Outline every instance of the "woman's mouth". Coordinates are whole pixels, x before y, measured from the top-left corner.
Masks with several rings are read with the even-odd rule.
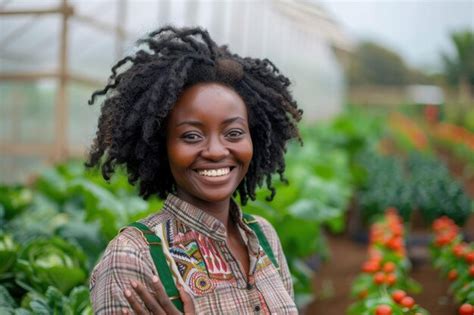
[[[197,169],[196,171],[199,175],[207,177],[217,177],[224,176],[230,173],[233,167],[223,167],[225,168],[207,169]]]

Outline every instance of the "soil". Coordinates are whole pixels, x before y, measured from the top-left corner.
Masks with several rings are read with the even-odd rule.
[[[307,309],[304,313],[318,315],[342,315],[353,301],[350,297],[350,291],[352,282],[359,272],[361,264],[365,260],[367,248],[366,244],[360,244],[353,241],[344,236],[328,236],[328,243],[331,253],[330,261],[322,265],[315,275],[314,280],[315,301],[309,305]]]

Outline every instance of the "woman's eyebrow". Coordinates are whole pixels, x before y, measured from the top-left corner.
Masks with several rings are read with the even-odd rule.
[[[202,122],[194,120],[186,120],[177,124],[176,127],[178,127],[182,125],[189,125],[193,126],[200,127],[204,125]],[[221,124],[221,125],[225,125],[238,121],[244,123],[247,121],[242,117],[240,116],[235,116],[237,117],[232,117],[224,120]]]
[[[178,127],[182,125],[190,125],[198,127],[203,126],[203,123],[199,121],[189,120],[185,120],[187,121],[183,121],[177,124],[176,127]]]
[[[247,122],[246,121],[243,117],[239,116],[235,116],[237,117],[232,117],[227,119],[222,122],[222,125],[229,124],[234,122],[239,121],[243,123]]]

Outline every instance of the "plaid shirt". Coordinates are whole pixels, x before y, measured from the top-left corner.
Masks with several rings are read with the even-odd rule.
[[[280,270],[276,269],[261,247],[255,234],[242,220],[242,214],[235,202],[231,203],[231,214],[233,221],[237,222],[243,238],[247,245],[250,261],[250,272],[247,278],[242,272],[240,266],[227,245],[225,227],[219,220],[170,193],[161,212],[152,215],[140,221],[162,238],[163,249],[175,279],[181,283],[191,297],[197,314],[297,314],[297,309],[293,300],[293,290],[290,273],[277,235],[273,227],[263,217],[255,217],[265,234],[279,264]],[[95,314],[105,314],[120,313],[123,307],[131,309],[123,293],[126,288],[130,288],[130,280],[140,281],[152,292],[151,278],[158,274],[150,254],[148,245],[138,230],[129,227],[125,229],[110,242],[102,258],[93,270],[90,281],[91,299]]]

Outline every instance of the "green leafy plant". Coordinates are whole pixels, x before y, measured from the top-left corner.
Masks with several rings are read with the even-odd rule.
[[[459,182],[454,179],[445,165],[439,160],[431,156],[415,153],[410,155],[406,163],[410,175],[409,178],[412,184],[413,190],[413,199],[414,207],[418,208],[427,222],[431,222],[437,218],[446,215],[462,226],[474,209],[472,201],[468,196]]]
[[[47,239],[33,240],[22,249],[17,262],[16,280],[21,286],[30,291],[44,292],[49,286],[53,286],[63,293],[68,293],[72,288],[85,282],[87,278],[86,257],[84,253],[76,247],[69,243],[57,237]]]
[[[0,286],[0,314],[11,315],[49,315],[54,314],[77,315],[89,315],[93,314],[89,299],[89,291],[87,287],[81,286],[75,287],[68,296],[64,294],[54,287],[48,287],[44,295],[36,292],[31,292],[24,296],[20,308],[18,305],[5,287]]]
[[[391,207],[396,207],[405,221],[409,219],[414,205],[412,198],[413,193],[411,183],[405,177],[402,163],[396,157],[383,156],[371,150],[363,152],[357,157],[357,161],[364,171],[365,179],[359,187],[358,196],[359,204],[364,222],[369,222],[377,216],[383,214],[386,208]]]
[[[463,224],[471,214],[473,210],[473,203],[461,186],[453,177],[441,161],[430,155],[412,152],[406,160],[391,156],[385,156],[373,151],[367,151],[360,154],[357,161],[365,172],[365,179],[359,187],[358,199],[364,221],[369,222],[376,216],[382,213],[388,207],[396,206],[405,222],[409,222],[413,209],[418,209],[427,223],[443,215],[449,216],[459,224]]]
[[[25,210],[27,206],[31,203],[33,196],[32,191],[28,188],[21,186],[10,186],[0,185],[0,208],[3,212],[3,216],[7,221],[20,213]]]

